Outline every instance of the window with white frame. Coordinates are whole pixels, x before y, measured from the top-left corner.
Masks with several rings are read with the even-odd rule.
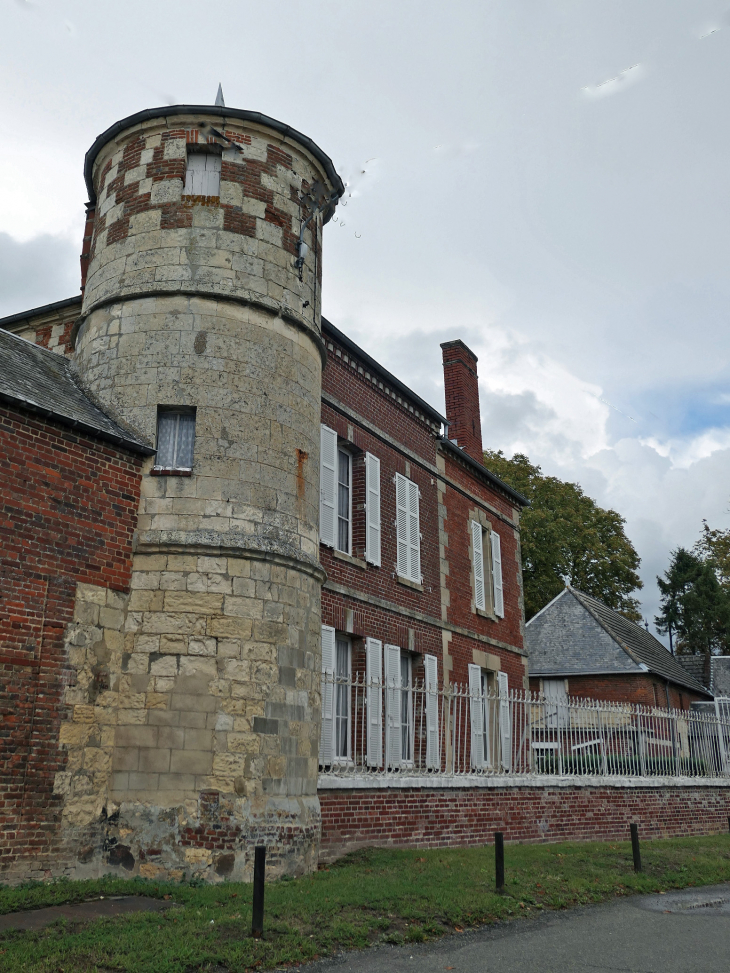
[[[477,665],[469,664],[468,669],[470,704],[471,741],[471,764],[474,769],[495,769],[499,759],[504,769],[509,770],[511,766],[511,717],[507,674],[500,671],[495,674],[491,674]],[[494,692],[495,686],[493,680],[496,674],[496,699]]]
[[[412,657],[398,646],[386,644],[384,648],[385,664],[386,729],[386,750],[388,767],[393,768],[413,765],[414,724],[413,710]]]
[[[183,196],[209,196],[216,197],[220,196],[221,164],[221,155],[212,151],[202,150],[197,151],[191,146],[188,150],[185,182],[183,190]]]
[[[338,497],[337,518],[337,538],[336,549],[347,554],[351,554],[352,518],[352,455],[343,449],[339,449],[337,458],[338,462],[338,478],[337,493]]]
[[[327,766],[349,760],[351,756],[351,642],[348,637],[337,632],[333,627],[324,625],[321,629],[322,663],[321,690],[322,714],[319,760],[320,765]]]
[[[337,634],[336,639],[335,666],[335,672],[334,739],[334,761],[347,761],[350,757],[350,687],[351,665],[351,643],[349,638]]]
[[[195,412],[189,409],[185,410],[163,407],[159,407],[158,412],[157,435],[157,450],[155,464],[155,470],[192,471],[195,433]]]
[[[472,557],[474,597],[475,608],[482,611],[494,610],[495,616],[504,617],[504,603],[500,536],[494,529],[486,530],[479,521],[470,521]]]
[[[421,584],[420,545],[421,536],[420,531],[419,502],[420,492],[417,484],[401,474],[395,474],[396,495],[397,571],[399,577]]]

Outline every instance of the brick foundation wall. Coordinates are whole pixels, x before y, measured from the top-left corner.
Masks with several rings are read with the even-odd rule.
[[[37,859],[48,852],[60,829],[62,796],[54,792],[54,782],[67,763],[67,752],[59,745],[59,728],[65,713],[64,690],[74,679],[63,634],[73,618],[77,583],[88,583],[125,592],[131,577],[131,545],[139,500],[140,458],[5,407],[0,410],[0,533],[4,536],[0,553],[0,876],[19,858]],[[103,672],[94,675],[103,683]]]
[[[559,785],[550,783],[542,785],[489,786],[469,788],[424,788],[340,789],[319,791],[322,820],[321,860],[330,860],[361,846],[424,847],[467,847],[492,843],[494,831],[502,831],[507,841],[525,843],[573,840],[627,840],[630,822],[637,822],[643,839],[726,832],[730,810],[730,786],[677,785]]]

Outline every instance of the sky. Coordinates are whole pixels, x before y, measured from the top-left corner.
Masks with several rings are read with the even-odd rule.
[[[212,104],[220,81],[228,106],[262,111],[308,134],[333,158],[349,192],[324,234],[324,315],[434,406],[444,411],[439,342],[460,337],[478,354],[484,446],[526,454],[547,473],[577,482],[601,505],[617,509],[642,560],[642,612],[651,621],[659,606],[655,577],[666,569],[671,549],[695,543],[705,517],[713,528],[730,528],[730,281],[727,270],[730,229],[730,130],[725,105],[730,84],[730,0],[397,0],[235,0],[124,0],[1,0],[0,93],[5,112],[0,157],[0,316],[77,294],[85,196],[82,158],[98,133],[132,112],[166,104]]]

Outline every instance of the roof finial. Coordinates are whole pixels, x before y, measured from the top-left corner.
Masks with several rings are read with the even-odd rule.
[[[218,89],[215,101],[215,105],[221,107],[225,107],[225,104],[222,89],[222,85],[223,84],[219,83]]]

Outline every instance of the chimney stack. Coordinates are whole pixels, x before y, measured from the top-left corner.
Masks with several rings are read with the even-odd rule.
[[[483,453],[480,414],[477,368],[477,357],[461,339],[442,343],[445,392],[445,402],[446,416],[449,423],[448,438],[457,442],[458,446],[479,463],[483,463]]]

